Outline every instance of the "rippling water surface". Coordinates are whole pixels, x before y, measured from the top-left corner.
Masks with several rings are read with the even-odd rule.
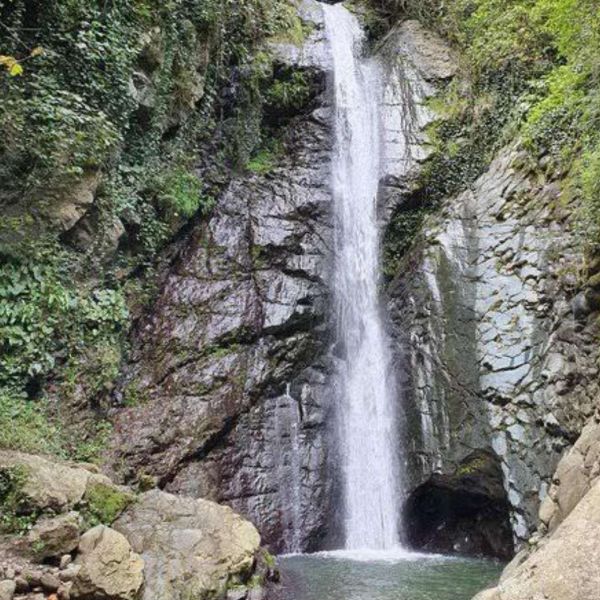
[[[283,600],[469,600],[479,591],[496,583],[502,568],[501,564],[488,561],[401,553],[393,554],[335,552],[281,557],[280,562],[284,587]]]

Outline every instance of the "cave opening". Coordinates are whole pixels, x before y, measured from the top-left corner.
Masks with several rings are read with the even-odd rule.
[[[405,505],[406,533],[409,545],[416,550],[468,556],[489,557],[504,560],[510,560],[514,554],[514,546],[509,514],[509,504],[503,484],[499,458],[490,451],[476,451],[464,459],[452,474],[435,473],[411,493]]]

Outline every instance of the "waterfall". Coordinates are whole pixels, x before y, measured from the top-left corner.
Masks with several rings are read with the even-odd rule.
[[[323,5],[327,35],[333,60],[334,90],[335,147],[332,160],[332,182],[336,224],[334,297],[337,331],[337,346],[342,357],[338,377],[340,445],[340,455],[343,462],[346,549],[389,549],[399,545],[398,525],[398,472],[395,448],[398,437],[395,431],[394,393],[390,369],[389,343],[380,312],[378,299],[379,267],[379,235],[377,219],[377,196],[380,174],[380,127],[379,123],[380,79],[377,63],[360,58],[365,37],[357,19],[341,5]]]
[[[301,479],[302,464],[301,447],[301,412],[299,403],[291,394],[291,387],[288,382],[284,395],[277,399],[274,414],[274,431],[276,443],[276,451],[277,471],[280,484],[280,491],[281,505],[287,509],[282,511],[282,516],[284,527],[283,540],[287,552],[300,552],[302,548],[302,519],[301,508],[302,504]]]

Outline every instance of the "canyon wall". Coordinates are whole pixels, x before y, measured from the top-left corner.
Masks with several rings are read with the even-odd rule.
[[[576,296],[581,253],[573,221],[574,207],[562,201],[556,182],[540,171],[526,171],[524,154],[514,147],[502,150],[485,173],[468,190],[444,202],[438,214],[428,220],[417,244],[406,258],[403,269],[388,286],[388,303],[401,351],[408,365],[406,399],[411,417],[409,458],[415,484],[437,471],[451,472],[475,450],[490,448],[500,460],[516,543],[526,540],[536,527],[539,502],[546,496],[554,470],[564,450],[572,444],[588,418],[594,413],[597,384],[595,380],[596,347],[588,292]]]
[[[309,550],[334,545],[339,531],[339,469],[331,427],[332,394],[328,385],[332,368],[330,305],[332,223],[330,186],[331,120],[328,57],[319,5],[307,0],[299,10],[312,31],[304,45],[274,44],[279,64],[309,70],[321,89],[314,102],[289,121],[283,139],[285,150],[271,172],[237,177],[224,192],[209,222],[194,229],[165,277],[158,300],[135,328],[131,361],[119,388],[124,407],[117,410],[110,462],[124,480],[156,483],[163,489],[227,503],[257,524],[265,542],[275,551]],[[409,473],[405,499],[426,498],[431,489],[479,498],[490,527],[486,543],[455,545],[460,529],[448,533],[445,549],[507,556],[536,529],[538,504],[546,496],[556,464],[594,411],[596,353],[592,317],[597,299],[592,289],[579,293],[580,248],[571,205],[560,197],[556,174],[546,172],[543,157],[533,166],[516,142],[500,151],[485,173],[426,217],[411,246],[388,277],[384,295],[398,381],[399,451]],[[382,105],[385,163],[380,198],[382,231],[408,207],[418,192],[419,178],[433,150],[426,131],[437,118],[429,100],[456,74],[457,64],[449,48],[415,21],[404,21],[378,43],[374,53],[386,72]],[[488,546],[494,536],[503,537],[499,547]]]
[[[139,405],[118,412],[113,463],[127,480],[151,477],[166,490],[226,502],[259,525],[264,540],[275,550],[297,550],[317,545],[326,533],[331,499],[325,439],[327,430],[328,319],[331,230],[329,182],[330,133],[328,91],[324,87],[314,106],[291,121],[284,135],[285,150],[275,169],[266,174],[251,174],[235,179],[223,194],[208,225],[195,230],[164,281],[157,303],[135,331],[132,363],[123,386],[123,394],[141,398]],[[314,22],[314,30],[303,51],[292,44],[279,44],[273,49],[282,64],[312,69],[312,76],[323,81],[325,53],[320,12],[313,3],[305,3],[303,17]]]

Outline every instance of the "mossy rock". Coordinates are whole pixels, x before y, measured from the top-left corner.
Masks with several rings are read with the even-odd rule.
[[[596,273],[596,274],[589,278],[587,282],[587,287],[592,289],[595,290],[600,290],[600,273]]]
[[[58,514],[72,509],[83,497],[91,473],[84,469],[74,468],[64,463],[52,461],[40,456],[10,451],[0,451],[0,472],[7,473],[20,473],[18,480],[21,512],[25,514],[34,512]]]
[[[91,527],[101,524],[106,525],[112,524],[128,506],[136,500],[135,494],[123,487],[114,484],[102,476],[90,478],[83,498],[81,510],[86,526]]]

